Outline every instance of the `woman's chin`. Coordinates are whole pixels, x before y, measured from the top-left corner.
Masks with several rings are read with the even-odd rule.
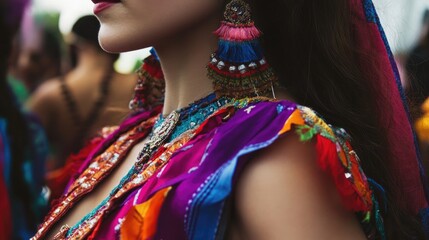
[[[124,37],[124,35],[120,35],[110,34],[106,36],[101,32],[100,31],[99,37],[99,41],[101,48],[107,52],[114,53],[118,53],[131,51],[141,49],[147,47],[146,45],[141,42],[131,41],[132,37],[128,38]]]
[[[143,47],[133,46],[136,44],[134,43],[130,42],[125,39],[121,38],[104,38],[100,37],[99,40],[101,48],[105,51],[111,53],[116,53],[127,52],[140,49]]]
[[[125,49],[120,42],[118,43],[115,41],[111,41],[99,39],[99,42],[102,49],[107,52],[112,53],[119,53],[128,51],[132,51],[131,50]]]

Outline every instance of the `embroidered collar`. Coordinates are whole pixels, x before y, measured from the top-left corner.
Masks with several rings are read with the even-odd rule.
[[[203,122],[210,116],[222,107],[233,101],[233,99],[224,97],[217,98],[215,93],[212,93],[207,96],[196,101],[188,106],[175,111],[180,115],[178,124],[173,131],[167,141],[170,141],[175,139],[182,134],[187,131],[194,128],[199,125]],[[154,130],[158,127],[163,124],[166,118],[161,114],[154,126]]]

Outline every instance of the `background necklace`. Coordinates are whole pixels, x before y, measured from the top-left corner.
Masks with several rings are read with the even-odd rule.
[[[90,128],[94,124],[98,117],[102,108],[105,104],[109,91],[109,87],[112,77],[113,70],[111,70],[105,74],[103,78],[99,87],[100,96],[94,103],[89,113],[86,118],[83,118],[80,113],[76,101],[66,83],[64,78],[61,79],[61,88],[62,94],[65,100],[67,108],[70,113],[72,121],[75,127],[77,135],[73,138],[72,144],[70,148],[72,152],[78,151],[82,145],[84,139],[87,135]]]

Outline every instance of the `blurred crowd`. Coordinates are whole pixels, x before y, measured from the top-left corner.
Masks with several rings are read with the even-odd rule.
[[[58,29],[58,15],[50,13],[35,16],[30,13],[28,4],[25,0],[1,1],[1,24],[2,42],[1,47],[0,104],[0,197],[0,207],[2,214],[0,229],[0,239],[27,239],[32,236],[49,207],[50,202],[60,196],[73,172],[83,160],[77,153],[83,149],[91,150],[97,143],[97,136],[104,127],[111,129],[122,121],[129,113],[128,103],[132,97],[138,76],[134,73],[122,74],[115,71],[114,64],[119,55],[104,52],[99,45],[97,36],[100,25],[94,16],[81,17],[74,25],[71,32],[64,37]],[[427,164],[429,159],[429,9],[423,17],[423,25],[418,43],[407,53],[398,57],[398,65],[402,74],[404,87],[418,139],[420,143],[422,156]]]

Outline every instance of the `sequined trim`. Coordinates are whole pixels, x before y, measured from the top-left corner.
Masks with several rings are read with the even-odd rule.
[[[94,158],[94,159],[89,166],[76,180],[71,186],[61,200],[61,202],[50,214],[45,220],[45,222],[40,226],[38,231],[32,239],[41,239],[59,219],[67,213],[74,205],[77,202],[84,196],[93,190],[102,180],[106,178],[109,174],[126,156],[129,150],[141,139],[147,136],[149,130],[157,117],[154,117],[140,124],[130,131],[119,136],[117,140],[100,155]],[[145,132],[140,130],[145,129]]]
[[[187,134],[182,135],[182,137],[175,142],[164,146],[160,150],[156,155],[158,156],[145,165],[142,172],[138,174],[134,174],[128,178],[126,182],[122,185],[118,186],[118,191],[111,191],[116,193],[112,196],[104,200],[97,208],[93,210],[93,213],[81,222],[75,225],[68,233],[68,239],[81,239],[87,236],[107,213],[110,210],[116,205],[117,200],[135,188],[143,184],[168,162],[172,154],[185,144],[188,141],[193,137],[193,132],[187,132]],[[163,152],[160,156],[159,152]]]

